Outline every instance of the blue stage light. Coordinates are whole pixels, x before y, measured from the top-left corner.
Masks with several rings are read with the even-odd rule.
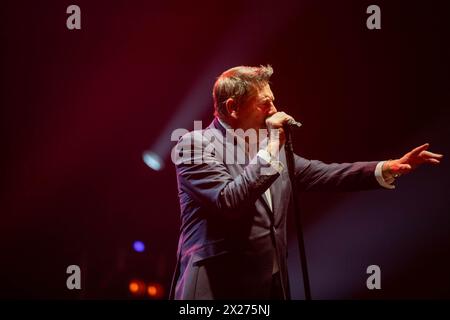
[[[162,170],[164,168],[164,164],[161,158],[155,153],[150,151],[147,151],[143,153],[143,161],[151,168],[156,171]]]

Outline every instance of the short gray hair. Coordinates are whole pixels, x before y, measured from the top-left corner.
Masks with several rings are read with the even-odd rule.
[[[229,98],[233,98],[236,102],[238,104],[244,103],[253,93],[254,95],[256,89],[268,84],[270,78],[273,73],[273,69],[270,65],[262,66],[256,67],[240,66],[229,69],[221,74],[216,81],[213,88],[213,93],[214,107],[215,111],[214,115],[220,117],[227,116],[228,112],[226,108],[226,102]]]

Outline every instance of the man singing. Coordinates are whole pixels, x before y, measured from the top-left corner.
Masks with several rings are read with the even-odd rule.
[[[287,257],[286,219],[291,197],[291,186],[287,169],[285,149],[285,127],[295,121],[292,117],[276,108],[274,95],[268,82],[274,70],[269,66],[252,67],[240,66],[226,71],[219,76],[213,88],[215,118],[206,130],[190,132],[182,137],[174,149],[184,155],[175,162],[181,213],[181,228],[178,250],[178,258],[170,295],[170,299],[289,299]],[[411,172],[423,163],[439,164],[443,156],[427,151],[428,144],[424,144],[407,153],[399,159],[383,161],[326,164],[316,160],[308,160],[296,155],[294,161],[295,176],[299,190],[331,190],[342,191],[365,190],[381,188],[393,189],[397,178]],[[256,132],[256,139],[245,140],[247,132]]]

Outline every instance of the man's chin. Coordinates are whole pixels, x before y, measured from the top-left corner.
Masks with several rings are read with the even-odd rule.
[[[264,125],[256,125],[251,127],[251,129],[255,130],[256,131],[267,129],[267,127],[264,123]]]

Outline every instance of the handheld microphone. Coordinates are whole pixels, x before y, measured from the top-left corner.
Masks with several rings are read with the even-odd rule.
[[[286,124],[290,127],[296,128],[300,128],[302,125],[301,123],[296,121],[296,120],[292,118],[288,120]]]

